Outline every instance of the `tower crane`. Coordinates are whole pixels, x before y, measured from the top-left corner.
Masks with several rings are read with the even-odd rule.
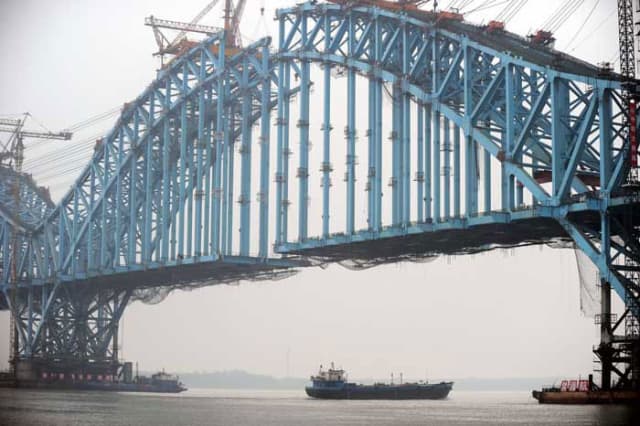
[[[70,140],[73,134],[69,131],[53,132],[41,132],[22,130],[27,119],[31,114],[25,113],[23,118],[19,119],[7,119],[0,118],[0,132],[5,133],[10,133],[9,139],[1,146],[0,157],[0,165],[12,166],[15,171],[19,173],[21,172],[22,163],[24,159],[24,138],[48,139],[61,140]]]
[[[199,24],[202,18],[208,14],[219,2],[219,0],[212,0],[188,23],[169,20],[159,19],[151,15],[145,19],[145,25],[152,27],[158,48],[158,51],[153,54],[161,57],[161,65],[164,66],[164,55],[171,55],[176,57],[181,55],[197,44],[197,43],[186,38],[187,33],[199,33],[207,35],[212,35],[223,30],[228,32],[227,44],[228,52],[232,53],[242,46],[240,31],[240,23],[246,4],[246,0],[238,0],[236,3],[231,0],[225,0],[224,11],[224,28]],[[181,31],[171,41],[162,31],[162,29],[177,30]]]
[[[162,65],[164,65],[164,55],[168,54],[177,56],[189,48],[189,42],[185,35],[190,32],[202,33],[209,35],[219,32],[221,28],[203,25],[199,25],[200,20],[208,14],[220,0],[212,0],[188,23],[159,19],[151,15],[145,19],[145,25],[152,27],[157,45],[159,50],[154,55],[160,56]],[[162,29],[179,30],[180,32],[171,40],[162,32]]]
[[[19,176],[22,172],[22,166],[24,158],[24,138],[30,138],[60,140],[70,140],[73,134],[68,131],[56,132],[40,132],[23,130],[26,121],[30,114],[26,112],[22,119],[6,119],[0,118],[0,132],[10,134],[9,138],[3,145],[0,141],[0,167],[12,168],[16,174],[12,190],[16,211],[20,211],[20,183]],[[10,238],[12,251],[10,262],[10,281],[12,288],[10,296],[11,304],[10,327],[10,340],[11,360],[14,376],[16,372],[19,349],[18,344],[17,311],[17,296],[18,274],[17,270],[18,246],[18,230],[13,230]]]
[[[635,67],[634,24],[632,0],[618,0],[618,17],[619,39],[620,67],[620,71],[625,79],[625,83],[623,93],[629,117],[627,128],[630,145],[630,160],[631,170],[629,176],[629,181],[638,182],[638,143],[636,131],[637,104],[639,96],[638,89],[635,83],[636,71]]]

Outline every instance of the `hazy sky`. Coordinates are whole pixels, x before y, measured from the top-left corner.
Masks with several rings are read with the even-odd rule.
[[[572,376],[591,372],[593,355],[589,352],[598,337],[593,320],[580,316],[577,273],[574,251],[532,247],[511,251],[498,251],[474,256],[441,258],[430,263],[390,265],[362,272],[352,272],[337,266],[325,270],[311,269],[285,281],[210,287],[187,293],[175,293],[158,306],[131,305],[125,315],[123,330],[123,355],[147,370],[162,368],[175,371],[242,369],[266,374],[304,376],[314,372],[319,364],[334,361],[348,369],[351,377],[385,377],[391,372],[403,372],[406,379],[461,377]],[[138,96],[153,79],[158,63],[151,55],[156,47],[151,30],[142,23],[150,13],[162,18],[189,21],[206,1],[99,1],[61,0],[55,1],[5,0],[0,3],[0,116],[28,111],[49,129],[61,129],[118,106]],[[592,62],[617,60],[617,32],[614,0],[589,0],[557,31],[557,47]],[[36,165],[33,175],[47,178],[40,183],[52,186],[53,197],[60,197],[76,177],[78,170],[92,150],[90,144],[80,142],[110,127],[112,120],[75,136],[74,143],[52,142],[28,145],[27,160]],[[293,0],[250,1],[242,28],[247,38],[256,39],[275,27],[272,19],[275,8],[294,4]],[[531,1],[507,28],[524,35],[548,18],[560,1]],[[8,313],[0,313],[0,354],[5,367],[8,353]],[[487,20],[500,9],[469,15],[469,21]],[[220,8],[201,23],[219,26]],[[42,163],[45,150],[53,154],[56,164]],[[58,158],[69,146],[78,147],[69,158]],[[266,10],[264,19],[258,11],[263,4]]]

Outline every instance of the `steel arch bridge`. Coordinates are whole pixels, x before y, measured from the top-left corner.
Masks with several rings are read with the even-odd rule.
[[[236,280],[280,278],[316,262],[350,262],[363,266],[448,253],[463,253],[561,240],[575,243],[597,267],[602,284],[601,345],[596,352],[603,363],[603,385],[613,371],[624,386],[640,378],[638,355],[640,190],[626,182],[630,167],[629,153],[638,117],[631,116],[622,93],[627,90],[622,77],[507,32],[495,31],[430,12],[396,12],[370,6],[352,6],[308,3],[278,11],[279,37],[275,47],[268,37],[240,51],[227,49],[224,32],[212,36],[166,66],[142,94],[126,106],[111,132],[97,143],[93,157],[66,196],[56,206],[27,176],[0,169],[0,227],[1,307],[16,312],[20,360],[34,376],[40,367],[65,371],[115,371],[118,367],[118,322],[129,301],[154,297],[154,288],[198,287]],[[617,319],[610,311],[611,288],[625,303],[625,312]],[[319,127],[320,150],[312,151],[313,127]],[[334,123],[344,123],[344,138],[335,138]],[[332,183],[339,170],[345,173],[341,185]]]

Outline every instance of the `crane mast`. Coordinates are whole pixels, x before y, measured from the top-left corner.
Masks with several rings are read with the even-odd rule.
[[[620,72],[624,79],[622,90],[624,114],[623,131],[627,137],[629,145],[629,171],[626,178],[626,186],[637,187],[639,183],[637,119],[638,115],[637,106],[640,96],[640,88],[636,79],[635,58],[635,47],[634,14],[632,0],[617,0],[618,16]],[[632,315],[627,315],[625,319],[625,338],[627,343],[622,347],[622,354],[628,364],[629,386],[637,389],[640,385],[640,325],[637,318]],[[614,370],[612,357],[607,352],[611,353],[611,343],[602,342],[600,346],[605,350],[600,352],[603,386],[609,386],[611,375]],[[630,256],[625,255],[623,276],[637,287],[640,283],[640,265]],[[601,327],[601,334],[606,335],[605,327],[611,329],[611,319],[607,318],[610,308],[610,285],[603,285],[601,289],[602,298],[608,302],[602,304],[604,321]],[[624,216],[624,227],[633,233],[638,231],[633,219],[633,213],[629,211]],[[626,293],[625,306],[633,306],[638,300],[629,289]]]
[[[638,143],[636,131],[637,126],[637,112],[638,92],[635,81],[636,74],[635,65],[634,21],[632,0],[618,0],[618,18],[619,40],[620,66],[620,72],[625,78],[625,83],[623,89],[623,95],[627,110],[628,115],[628,119],[625,125],[629,140],[630,168],[628,179],[631,182],[638,183]]]
[[[242,46],[242,41],[240,31],[240,22],[242,18],[246,4],[246,0],[239,0],[234,9],[231,25],[231,34],[230,32],[231,42],[234,44],[230,47],[241,48]]]

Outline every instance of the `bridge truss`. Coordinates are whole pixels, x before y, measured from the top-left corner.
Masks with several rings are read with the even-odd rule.
[[[9,304],[11,256],[16,256],[21,360],[68,366],[68,358],[87,365],[117,365],[117,324],[127,302],[153,297],[154,288],[197,287],[236,280],[279,278],[302,266],[326,262],[341,262],[361,267],[447,253],[463,253],[561,240],[572,242],[597,266],[603,290],[602,343],[596,351],[603,364],[603,387],[608,387],[613,373],[619,386],[638,386],[638,330],[619,335],[623,317],[640,317],[639,284],[626,269],[640,261],[638,188],[624,184],[630,164],[627,125],[631,120],[622,96],[623,78],[505,31],[494,31],[430,12],[393,12],[374,7],[306,3],[278,11],[280,33],[276,52],[267,38],[238,52],[225,53],[225,32],[212,36],[166,66],[142,95],[127,105],[112,132],[97,144],[94,156],[69,193],[55,207],[34,195],[37,220],[23,221],[3,197],[1,218],[3,307]],[[610,312],[611,289],[625,302],[625,312],[618,319]],[[322,149],[313,151],[310,139],[318,125]],[[344,123],[344,139],[334,137],[335,123]],[[19,247],[10,247],[12,231],[20,235]],[[333,175],[344,172],[343,184],[334,184]],[[357,134],[365,128],[364,143]]]

